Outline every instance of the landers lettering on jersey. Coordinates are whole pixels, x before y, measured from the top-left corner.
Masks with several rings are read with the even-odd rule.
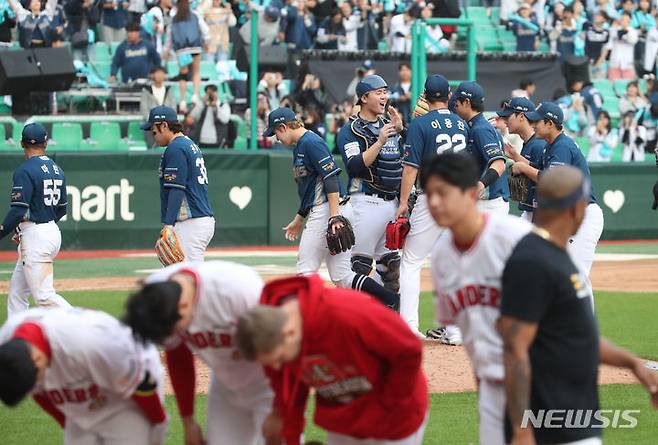
[[[349,403],[356,398],[372,390],[372,385],[365,376],[356,375],[357,370],[352,367],[348,366],[342,369],[322,355],[304,357],[302,364],[303,379],[306,384],[314,388],[319,396],[329,401],[341,404]]]
[[[203,332],[187,333],[182,335],[182,339],[187,343],[192,345],[199,349],[210,348],[230,348],[233,346],[232,337],[229,333],[223,332],[218,332],[207,331]]]
[[[495,308],[499,308],[500,304],[500,292],[497,288],[486,286],[467,285],[454,294],[442,293],[441,297],[447,301],[452,313],[452,317],[456,316],[459,312],[471,306],[487,306]]]
[[[99,387],[95,384],[93,384],[86,388],[77,388],[73,389],[69,388],[54,389],[48,390],[45,393],[50,401],[55,405],[59,405],[67,403],[85,403],[91,401],[95,401],[100,397]]]

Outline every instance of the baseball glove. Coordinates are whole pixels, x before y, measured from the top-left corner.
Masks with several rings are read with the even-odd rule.
[[[350,250],[355,245],[355,236],[351,224],[346,218],[341,215],[337,215],[330,218],[328,222],[328,226],[326,235],[327,245],[331,255],[333,255]]]
[[[182,262],[184,259],[184,255],[176,234],[174,231],[172,226],[165,226],[160,233],[160,238],[156,241],[155,250],[159,260],[165,267],[175,263]]]
[[[395,250],[402,249],[405,243],[406,237],[410,229],[410,224],[407,218],[401,216],[395,221],[389,222],[386,227],[386,234],[385,247],[390,250]]]
[[[429,105],[426,100],[424,94],[425,93],[421,93],[418,98],[415,105],[412,116],[414,118],[427,114],[429,111]]]
[[[510,171],[507,176],[510,192],[510,196],[512,200],[519,202],[525,202],[527,198],[529,186],[529,180],[527,176],[523,175],[512,175]]]

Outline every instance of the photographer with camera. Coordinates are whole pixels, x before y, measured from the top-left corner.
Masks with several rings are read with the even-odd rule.
[[[608,72],[608,79],[612,82],[618,79],[636,79],[636,74],[634,66],[634,49],[635,45],[638,41],[638,31],[631,26],[631,15],[627,12],[623,12],[616,23],[610,30],[610,38],[603,50],[600,57],[595,66],[598,68],[603,64],[608,56],[610,56]]]
[[[235,139],[235,131],[233,131],[233,137],[231,137],[230,122],[231,109],[228,103],[222,103],[219,99],[217,86],[210,84],[205,86],[205,95],[200,103],[195,105],[189,115],[195,124],[189,136],[200,148],[227,148],[232,147],[233,140]]]

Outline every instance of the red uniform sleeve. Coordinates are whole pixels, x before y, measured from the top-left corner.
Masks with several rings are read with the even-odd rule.
[[[422,353],[422,343],[397,314],[380,304],[375,304],[374,300],[361,313],[367,317],[368,321],[364,323],[362,319],[353,324],[366,348],[374,353],[387,363],[386,372],[382,386],[380,400],[384,406],[394,409],[413,392],[421,373]]]
[[[270,381],[271,386],[275,394],[273,405],[274,409],[279,412],[283,420],[283,429],[281,435],[287,445],[300,445],[300,441],[305,425],[305,420],[304,416],[309,389],[301,380],[301,377],[298,372],[298,366],[290,365],[286,365],[279,371],[266,367],[265,371]]]
[[[45,393],[38,393],[33,395],[33,398],[38,405],[58,422],[63,429],[65,425],[65,416],[48,398]]]
[[[173,348],[166,351],[166,359],[180,414],[183,417],[191,416],[194,412],[195,380],[195,371],[194,358],[191,352],[184,342],[180,342],[180,344]]]
[[[138,390],[133,394],[132,398],[142,411],[149,421],[153,424],[157,424],[166,420],[166,414],[164,408],[158,395],[156,390],[148,391],[142,391]]]

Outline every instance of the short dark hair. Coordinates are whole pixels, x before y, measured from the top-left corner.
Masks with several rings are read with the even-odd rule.
[[[213,84],[207,84],[204,89],[205,92],[212,91],[217,92],[218,90],[217,86]]]
[[[401,61],[398,66],[398,70],[399,70],[403,67],[405,67],[411,70],[411,64],[405,61]]]
[[[428,162],[424,163],[420,175],[421,187],[424,189],[430,177],[436,176],[452,185],[459,187],[462,191],[476,186],[480,176],[477,164],[470,154],[463,152],[457,153],[445,153],[437,156]]]
[[[159,65],[154,67],[153,67],[150,72],[150,74],[152,74],[156,72],[161,71],[166,73],[166,69],[163,66]]]
[[[0,399],[5,405],[13,407],[17,405],[34,387],[36,383],[38,371],[32,359],[28,344],[25,340],[16,338],[0,345]]]
[[[528,86],[533,85],[535,84],[533,80],[529,79],[522,79],[520,82],[520,89],[521,89],[525,90]]]
[[[141,289],[130,296],[126,304],[126,311],[122,321],[131,328],[135,337],[145,342],[150,341],[157,343],[161,343],[168,337],[173,334],[175,324],[181,319],[178,309],[178,305],[182,290],[180,284],[174,281],[167,281],[163,282],[145,284]]]
[[[133,23],[128,23],[126,26],[126,31],[129,32],[137,32],[141,31],[141,27],[139,23],[135,22],[131,22]]]
[[[543,121],[545,124],[549,123],[549,122],[553,124],[558,131],[562,131],[563,127],[563,125],[561,124],[559,124],[552,120],[547,118],[544,118]]]
[[[472,110],[480,113],[484,111],[484,103],[482,102],[474,103],[471,99],[467,98],[460,98],[456,100],[463,104],[467,101],[469,101],[471,105]]]

